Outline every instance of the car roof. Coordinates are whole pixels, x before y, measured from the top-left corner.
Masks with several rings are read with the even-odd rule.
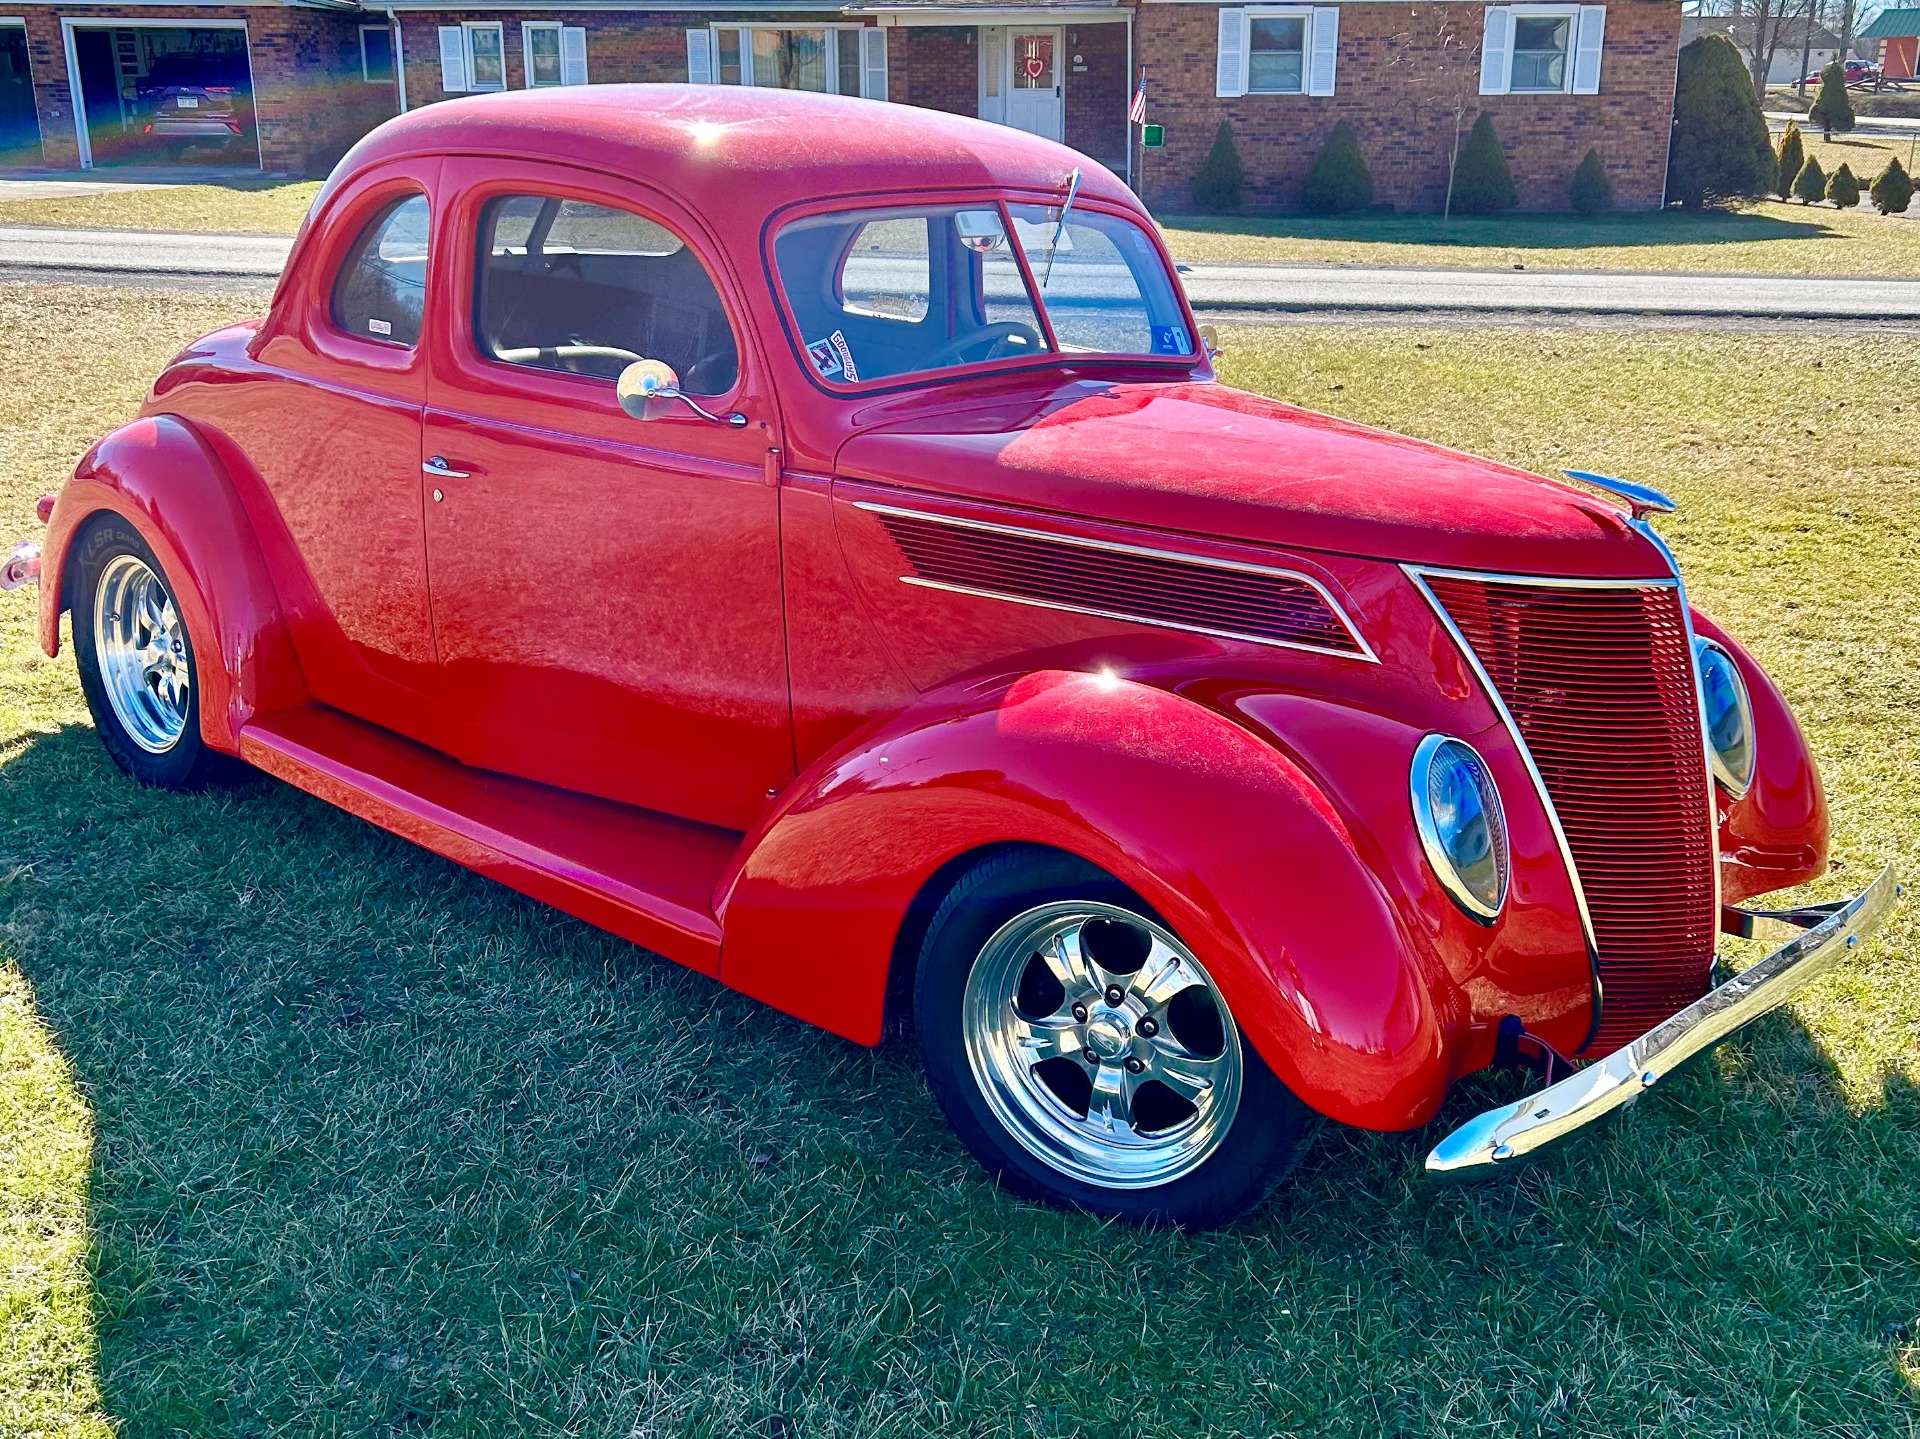
[[[704,216],[755,220],[789,203],[844,194],[985,187],[1060,190],[1076,165],[1082,170],[1081,194],[1137,207],[1130,190],[1105,167],[1068,148],[1007,127],[902,104],[767,88],[673,84],[623,84],[507,92],[434,103],[385,123],[357,145],[335,173],[336,182],[367,163],[408,155],[490,151],[579,163],[647,179]]]

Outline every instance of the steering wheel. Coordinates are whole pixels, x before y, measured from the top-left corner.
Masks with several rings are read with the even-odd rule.
[[[1034,354],[1044,349],[1044,340],[1037,330],[1022,322],[1004,321],[989,324],[954,338],[926,358],[925,368],[932,369],[962,361],[967,351],[985,344],[986,351],[975,358],[980,360],[998,358],[1016,351],[1004,347],[1009,340],[1020,339]]]

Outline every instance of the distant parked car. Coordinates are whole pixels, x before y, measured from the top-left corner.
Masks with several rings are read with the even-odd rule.
[[[1879,69],[1871,63],[1863,60],[1847,60],[1845,64],[1845,81],[1849,86],[1860,83],[1870,82],[1880,77]],[[1803,82],[1808,85],[1822,84],[1823,74],[1820,70],[1807,75]]]
[[[181,153],[196,147],[230,149],[240,144],[244,128],[238,82],[244,83],[244,62],[237,68],[205,56],[163,56],[136,88],[136,105],[150,116],[143,125],[143,134]]]

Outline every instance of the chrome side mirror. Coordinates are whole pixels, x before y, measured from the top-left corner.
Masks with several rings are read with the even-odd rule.
[[[617,399],[623,411],[636,420],[645,421],[659,417],[649,408],[652,401],[678,401],[702,419],[733,428],[744,428],[748,422],[745,415],[737,411],[721,416],[708,411],[682,391],[677,373],[663,361],[644,358],[629,365],[619,375],[616,385]]]

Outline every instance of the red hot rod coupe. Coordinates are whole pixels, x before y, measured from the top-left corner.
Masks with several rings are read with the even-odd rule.
[[[936,1099],[984,1165],[1021,1193],[1142,1220],[1215,1224],[1247,1210],[1289,1169],[1317,1117],[1388,1131],[1428,1124],[1457,1078],[1497,1063],[1532,1065],[1547,1085],[1454,1131],[1427,1160],[1443,1175],[1491,1171],[1591,1124],[1805,983],[1884,919],[1896,890],[1889,874],[1849,903],[1784,912],[1738,906],[1826,871],[1827,811],[1808,749],[1778,690],[1741,647],[1694,610],[1648,515],[1671,507],[1653,492],[1593,476],[1550,480],[1224,387],[1150,217],[1116,177],[1067,149],[1004,128],[896,105],[764,90],[612,85],[452,101],[386,123],[343,160],[316,200],[266,318],[207,335],[165,368],[138,418],[99,441],[51,506],[39,590],[42,644],[55,653],[65,611],[97,730],[116,761],[149,785],[191,787],[239,760],[853,1042],[878,1044],[891,1014],[912,1021]],[[1773,955],[1712,988],[1720,933],[1792,935]]]

